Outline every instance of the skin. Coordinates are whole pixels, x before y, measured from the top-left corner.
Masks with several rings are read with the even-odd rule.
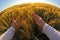
[[[12,25],[17,31],[18,27],[19,29],[20,23],[22,20],[23,19],[21,15],[19,20],[15,20],[13,14],[11,20],[12,18]]]
[[[39,16],[34,13],[33,12],[32,16],[35,22],[41,30],[42,28],[43,30],[43,27],[45,23],[43,19]],[[20,27],[19,26],[20,23],[23,19],[21,15],[19,20],[15,20],[13,15],[12,17],[12,25],[16,30]]]
[[[43,19],[39,16],[34,13],[33,12],[32,16],[35,22],[41,30],[42,28],[43,30],[43,27],[45,23]]]

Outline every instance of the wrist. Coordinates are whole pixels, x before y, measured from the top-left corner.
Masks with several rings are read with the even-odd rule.
[[[12,27],[16,30],[18,29],[16,27],[12,25]]]
[[[45,22],[44,22],[40,24],[39,23],[39,28],[42,29],[43,29],[43,28],[45,24]]]
[[[17,30],[12,26],[9,28],[12,30]]]
[[[12,24],[13,27],[17,30],[19,27],[17,24]]]

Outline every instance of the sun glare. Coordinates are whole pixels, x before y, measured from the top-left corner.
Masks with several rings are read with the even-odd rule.
[[[15,2],[11,4],[14,5],[26,3],[43,3],[52,4],[54,3],[52,3],[47,0],[15,0]]]
[[[55,5],[53,3],[49,2],[47,1],[49,0],[15,0],[15,1],[11,3],[11,4],[4,8],[7,8],[18,4],[29,3],[44,3],[51,4]]]
[[[29,3],[37,3],[35,2],[42,3],[48,3],[48,1],[46,0],[15,0],[15,1],[12,5],[18,4]]]
[[[41,2],[46,3],[48,1],[46,0],[18,0],[19,5],[21,3],[30,3]]]

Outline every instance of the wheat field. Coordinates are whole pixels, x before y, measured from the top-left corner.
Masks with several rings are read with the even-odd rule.
[[[35,23],[31,15],[32,15],[33,11],[34,12],[38,15],[43,18],[44,21],[59,31],[60,31],[60,8],[57,7],[50,4],[38,3],[27,3],[29,4],[24,4],[16,5],[12,7],[6,9],[1,12],[0,13],[0,35],[6,31],[11,25],[12,24],[11,19],[11,17],[12,13],[17,21],[19,19],[19,15],[20,17],[22,15],[24,19],[20,24],[20,27],[15,34],[12,40],[49,40],[49,39],[43,32],[42,34],[42,29],[41,31]]]

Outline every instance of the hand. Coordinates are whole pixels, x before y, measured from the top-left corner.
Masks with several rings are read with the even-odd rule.
[[[36,24],[42,29],[45,23],[43,19],[34,13],[33,12],[32,16]]]
[[[14,18],[14,16],[12,16],[12,26],[16,29],[18,29],[21,21],[22,20],[22,16],[20,16],[20,19],[16,21]]]

